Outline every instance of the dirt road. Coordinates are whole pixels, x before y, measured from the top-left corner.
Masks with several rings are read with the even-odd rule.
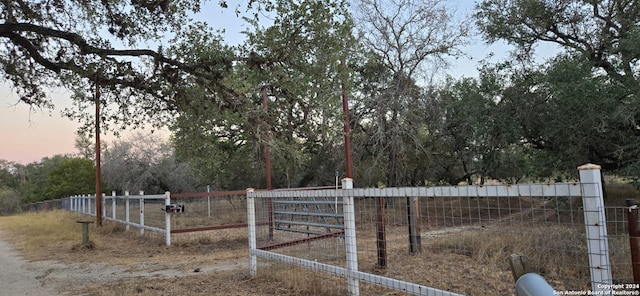
[[[58,295],[58,292],[52,287],[45,286],[41,280],[47,271],[35,270],[29,267],[29,263],[23,260],[11,247],[7,242],[0,240],[0,296],[43,296]]]
[[[63,262],[55,259],[49,260],[38,260],[30,262],[23,259],[17,251],[7,242],[0,238],[0,296],[74,296],[86,294],[85,286],[93,284],[117,283],[121,281],[133,280],[142,281],[149,279],[169,279],[185,277],[196,275],[203,275],[216,272],[235,271],[248,268],[246,260],[228,261],[217,261],[210,264],[195,264],[187,260],[180,262],[173,262],[169,264],[148,261],[127,265],[107,264],[103,262]]]

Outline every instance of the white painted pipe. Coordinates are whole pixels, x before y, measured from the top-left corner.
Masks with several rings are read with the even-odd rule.
[[[535,273],[528,273],[519,277],[516,283],[516,296],[548,296],[555,295],[554,290],[548,282],[541,276]]]

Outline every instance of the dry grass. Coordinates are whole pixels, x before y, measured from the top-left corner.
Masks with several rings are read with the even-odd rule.
[[[532,268],[543,275],[557,290],[583,290],[589,288],[588,275],[588,259],[585,255],[587,252],[585,242],[585,238],[580,229],[573,229],[567,226],[549,225],[540,225],[531,227],[514,227],[502,226],[498,228],[493,227],[480,231],[463,231],[454,236],[441,236],[429,241],[427,248],[435,250],[438,254],[459,253],[472,259],[479,264],[490,266],[495,266],[503,270],[509,270],[508,257],[512,254],[522,254],[527,256]]]
[[[605,185],[605,191],[606,195],[605,202],[607,206],[625,206],[625,199],[634,199],[638,202],[640,202],[640,189],[631,184],[612,184],[610,185]]]
[[[55,211],[44,214],[38,213],[30,213],[7,217],[0,218],[0,230],[8,230],[22,238],[18,240],[14,240],[14,246],[20,249],[26,249],[28,250],[48,247],[51,243],[62,244],[69,244],[74,241],[78,241],[78,236],[81,226],[75,223],[74,217],[67,212]],[[59,219],[58,215],[64,215],[64,219]]]

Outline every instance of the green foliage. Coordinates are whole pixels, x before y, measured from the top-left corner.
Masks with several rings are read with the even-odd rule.
[[[619,0],[606,0],[590,1],[576,0],[554,1],[528,0],[484,0],[477,5],[476,18],[478,26],[486,39],[490,41],[503,40],[519,47],[527,55],[538,42],[555,43],[569,52],[581,54],[595,67],[600,68],[613,78],[620,81],[632,78],[634,64],[638,61],[640,48],[631,45],[638,37],[638,23],[640,16],[639,2],[635,1]]]
[[[62,163],[62,162],[69,157],[61,155],[57,155],[52,157],[45,157],[38,162],[34,162],[18,168],[19,173],[22,177],[22,183],[19,190],[24,202],[35,202],[47,199],[48,195],[45,189],[47,185],[49,172]]]
[[[30,163],[26,165],[17,164],[4,161],[1,162],[8,165],[0,171],[3,172],[0,186],[7,197],[9,201],[13,202],[15,198],[20,202],[28,203],[52,199],[57,199],[72,195],[81,194],[89,194],[95,192],[95,170],[93,161],[85,158],[78,158],[62,155],[57,155],[52,157],[46,157],[37,162]],[[5,182],[5,180],[10,180],[10,182]]]
[[[506,107],[514,114],[512,118],[521,130],[522,140],[534,148],[546,151],[547,159],[544,163],[555,171],[574,172],[577,164],[590,162],[602,165],[605,170],[620,171],[639,160],[637,156],[638,139],[636,135],[636,125],[637,111],[625,106],[633,105],[638,93],[604,74],[593,71],[590,63],[577,56],[560,56],[538,71],[513,72],[514,76],[510,86],[503,96]]]
[[[19,179],[15,172],[16,168],[16,164],[5,160],[0,159],[0,188],[9,188],[16,189],[19,183]]]
[[[192,84],[185,91],[190,99],[190,105],[184,107],[172,126],[178,159],[189,162],[198,171],[201,178],[218,189],[235,189],[264,184],[264,146],[270,146],[273,162],[274,187],[288,187],[323,184],[329,177],[332,182],[337,158],[334,153],[341,141],[342,118],[340,91],[342,84],[348,84],[349,70],[343,63],[354,42],[351,32],[352,24],[345,2],[341,1],[275,1],[272,12],[278,16],[270,27],[262,28],[257,21],[249,21],[255,27],[246,33],[248,41],[235,49],[236,56],[246,56],[246,63],[235,63],[224,78],[224,85],[235,92],[234,97],[225,96],[224,92],[214,88],[202,88]],[[182,55],[209,55],[226,50],[220,43],[209,46],[211,53],[190,50],[183,45],[174,49]],[[263,91],[267,97],[268,111],[263,110]]]
[[[582,61],[561,57],[551,64],[542,81],[544,87],[548,89],[549,94],[548,101],[549,107],[545,122],[548,126],[545,131],[546,145],[547,150],[555,151],[562,154],[559,160],[564,164],[563,169],[567,170],[576,164],[590,162],[602,165],[605,169],[614,170],[621,164],[625,163],[630,155],[617,155],[618,147],[639,141],[634,137],[634,127],[619,121],[615,114],[617,108],[624,103],[619,100],[625,96],[625,91],[618,82],[611,81],[609,77],[592,73],[591,65]]]
[[[42,86],[67,87],[76,105],[64,113],[92,125],[95,84],[100,85],[103,127],[110,129],[133,125],[170,125],[174,136],[169,144],[152,137],[115,143],[104,151],[103,178],[116,190],[156,192],[194,190],[210,183],[216,190],[261,187],[265,180],[264,167],[265,147],[271,150],[274,188],[333,184],[335,171],[344,167],[342,91],[349,97],[356,183],[360,186],[396,186],[468,182],[492,177],[508,182],[575,173],[575,167],[589,161],[630,177],[640,175],[640,87],[638,71],[640,64],[640,2],[617,0],[583,1],[485,0],[478,3],[475,18],[486,41],[505,41],[517,47],[516,61],[484,67],[478,78],[449,79],[438,85],[430,84],[428,66],[438,67],[449,56],[457,56],[468,32],[469,25],[454,18],[441,1],[403,1],[391,4],[376,0],[361,1],[354,22],[347,0],[248,1],[274,17],[271,25],[263,28],[256,15],[247,18],[246,43],[234,47],[226,45],[220,33],[204,23],[191,20],[190,13],[200,11],[201,0],[129,2],[116,0],[98,2],[57,1],[42,3],[21,0],[0,2],[4,23],[0,25],[0,74],[15,87],[22,101],[44,108],[50,103]],[[93,191],[89,160],[58,156],[25,166],[0,162],[0,187],[17,193],[28,202]],[[534,47],[541,42],[553,43],[564,49],[564,53],[540,66],[530,64]],[[91,142],[81,138],[77,144],[85,157],[91,157]],[[157,45],[157,50],[136,49],[142,43]],[[264,110],[263,93],[269,106]],[[359,39],[352,33],[359,28]]]
[[[7,215],[15,213],[16,211],[20,209],[21,199],[18,193],[14,189],[4,186],[0,186],[0,215]]]
[[[640,123],[638,69],[640,58],[640,49],[637,45],[640,29],[640,4],[635,1],[609,0],[592,1],[486,0],[477,5],[476,18],[480,30],[488,41],[502,40],[517,46],[520,60],[530,60],[535,45],[545,42],[558,45],[565,53],[548,62],[540,69],[511,69],[512,76],[504,96],[520,126],[523,141],[545,152],[545,163],[555,171],[566,172],[575,170],[575,166],[587,162],[599,163],[604,169],[624,174],[638,174],[638,155],[640,144],[637,128]]]
[[[135,46],[139,43],[163,38],[167,32],[176,32],[189,20],[188,12],[200,10],[201,0],[161,1],[128,1],[120,0],[98,1],[71,1],[39,2],[18,0],[0,2],[2,14],[2,50],[0,52],[3,76],[13,83],[22,101],[39,106],[48,106],[50,102],[42,86],[79,86],[80,78],[91,79],[100,76],[103,85],[128,87],[144,91],[151,91],[149,85],[145,86],[140,79],[148,80],[126,59],[120,59],[121,56],[136,57],[143,56],[160,57],[161,53],[146,50],[118,50],[113,48],[114,41],[125,46]],[[156,61],[160,65],[166,65],[167,59],[162,58]]]
[[[35,108],[53,108],[53,103],[46,88],[64,88],[71,95],[73,106],[64,110],[63,114],[83,124],[82,131],[90,130],[95,119],[91,111],[95,104],[95,94],[98,87],[103,108],[101,117],[103,130],[120,131],[130,126],[164,126],[171,123],[176,111],[189,104],[191,99],[184,94],[184,89],[194,85],[204,87],[227,98],[239,96],[235,90],[222,83],[232,64],[242,64],[246,59],[229,53],[211,54],[207,46],[215,30],[205,23],[192,20],[208,1],[200,0],[162,0],[140,1],[116,0],[94,1],[39,1],[17,0],[0,2],[0,75],[11,84],[21,101]],[[271,1],[259,0],[241,4],[247,6],[246,13],[257,12],[272,7]],[[189,50],[176,51],[173,47],[194,42]],[[222,0],[218,4],[222,10],[229,6]],[[235,13],[241,11],[239,3]]]
[[[45,199],[58,199],[79,194],[88,194],[95,193],[95,186],[96,182],[94,161],[83,158],[66,158],[48,172],[47,177],[46,185],[44,189]]]

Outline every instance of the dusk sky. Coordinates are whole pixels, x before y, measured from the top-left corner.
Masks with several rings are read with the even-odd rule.
[[[18,103],[17,95],[12,91],[8,82],[0,81],[0,159],[12,161],[25,164],[41,160],[44,157],[77,152],[74,146],[76,131],[80,125],[59,114],[63,109],[70,106],[69,96],[62,90],[52,94],[53,102],[57,108],[53,110],[34,110],[30,111],[29,106],[23,103]],[[205,21],[215,28],[226,28],[225,39],[229,44],[239,44],[244,38],[240,32],[246,29],[245,25],[235,14],[233,10],[221,10],[216,3],[210,2],[203,9],[202,13],[194,18]],[[101,137],[107,141],[112,141],[116,139],[114,136],[104,135]],[[231,8],[233,3],[238,1],[232,0],[228,2]],[[127,137],[126,132],[123,137]]]
[[[0,159],[12,161],[25,164],[38,161],[44,157],[48,157],[59,154],[75,153],[74,142],[78,124],[60,115],[60,111],[71,104],[67,93],[63,90],[50,94],[56,107],[54,110],[30,110],[28,105],[18,102],[17,96],[10,88],[9,82],[0,82]],[[455,77],[465,76],[469,77],[477,75],[476,67],[478,62],[492,52],[496,53],[491,60],[498,61],[508,58],[507,47],[500,45],[487,45],[479,40],[475,40],[463,50],[472,58],[461,58],[451,61],[451,67],[446,73]],[[228,43],[239,43],[243,36],[239,32],[244,29],[234,14],[228,11],[224,14],[216,14],[213,21],[208,21],[212,27],[227,27],[226,37]],[[555,50],[539,50],[543,55],[539,58],[544,59],[554,54]],[[108,141],[114,140],[114,136],[102,136]]]
[[[48,110],[36,110],[30,111],[30,107],[23,103],[18,103],[17,95],[11,90],[7,82],[1,82],[0,87],[0,137],[1,141],[0,148],[0,158],[25,164],[39,160],[44,157],[75,152],[74,145],[75,131],[78,126],[66,118],[60,117],[60,112],[63,108],[59,107],[52,111],[50,116]],[[55,94],[55,101],[60,106],[69,101],[64,94]]]

